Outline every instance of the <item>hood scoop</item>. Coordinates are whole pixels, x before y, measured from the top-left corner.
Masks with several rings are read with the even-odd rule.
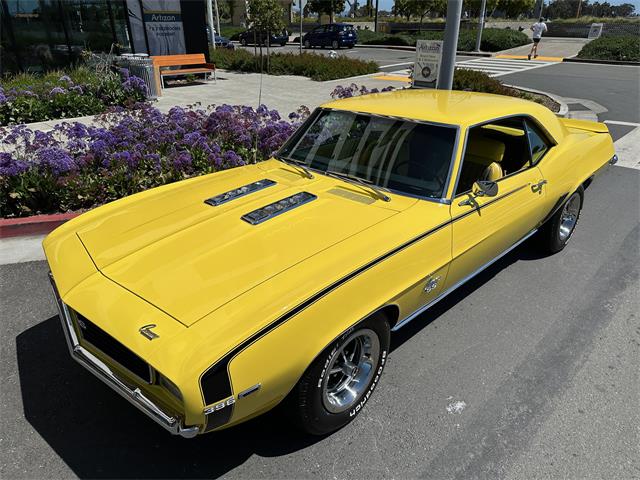
[[[215,196],[205,200],[205,203],[215,207],[236,199],[275,185],[278,183],[269,179],[261,179],[261,180],[242,186]]]
[[[250,212],[242,216],[241,219],[253,225],[256,225],[262,223],[274,217],[317,199],[316,195],[306,192],[300,192]]]

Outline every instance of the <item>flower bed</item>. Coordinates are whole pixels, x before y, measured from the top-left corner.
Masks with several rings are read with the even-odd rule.
[[[223,105],[204,109],[174,107],[167,115],[148,105],[140,109],[114,116],[104,116],[98,126],[88,126],[78,123],[62,123],[49,132],[32,131],[24,125],[0,129],[0,142],[4,151],[0,155],[0,217],[17,217],[87,209],[150,188],[189,177],[212,172],[267,158],[289,137],[308,112],[305,106],[284,121],[277,111],[262,106],[255,110],[251,107]]]
[[[124,69],[119,73],[110,72],[105,74],[98,74],[85,67],[81,67],[68,72],[53,72],[41,77],[31,74],[22,74],[0,81],[0,126],[98,114],[105,112],[111,107],[131,108],[146,99],[146,86],[140,78],[131,75]]]
[[[380,69],[375,62],[366,62],[361,60],[349,58],[343,55],[334,58],[306,52],[301,55],[297,53],[271,53],[267,62],[266,50],[264,54],[262,67],[265,73],[276,75],[294,75],[305,76],[317,81],[324,81],[374,73]],[[212,61],[219,68],[236,71],[257,73],[261,72],[260,57],[255,55],[244,49],[238,49],[232,50],[219,48],[210,52]]]

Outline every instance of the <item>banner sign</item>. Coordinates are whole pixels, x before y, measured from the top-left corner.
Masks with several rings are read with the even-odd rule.
[[[186,51],[183,24],[181,14],[181,9],[179,0],[142,0],[143,14],[144,23],[147,35],[150,55],[163,55],[184,54]]]
[[[416,47],[416,56],[413,69],[412,82],[412,87],[432,88],[436,88],[438,75],[440,69],[442,54],[443,41],[439,40],[417,40]]]

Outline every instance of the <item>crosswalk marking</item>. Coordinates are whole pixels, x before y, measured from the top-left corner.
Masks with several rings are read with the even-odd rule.
[[[499,58],[488,57],[462,61],[456,63],[456,67],[483,72],[492,77],[496,77],[513,73],[526,71],[543,67],[554,64],[555,62],[536,60],[497,59]]]
[[[456,68],[462,69],[466,69],[483,72],[492,77],[497,77],[513,73],[521,72],[544,67],[550,65],[557,63],[553,61],[512,59],[488,57],[474,59],[461,61],[456,63]],[[410,68],[389,72],[385,72],[375,78],[381,80],[389,80],[409,82]]]

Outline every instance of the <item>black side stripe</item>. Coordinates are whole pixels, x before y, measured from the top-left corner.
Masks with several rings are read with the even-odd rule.
[[[451,224],[492,204],[528,186],[524,185],[491,200],[477,208],[474,208],[419,235],[371,261],[326,287],[258,331],[239,344],[201,375],[200,382],[205,405],[209,405],[226,398],[232,395],[232,388],[228,371],[228,365],[233,358],[260,338],[287,321],[343,284],[383,261]]]

